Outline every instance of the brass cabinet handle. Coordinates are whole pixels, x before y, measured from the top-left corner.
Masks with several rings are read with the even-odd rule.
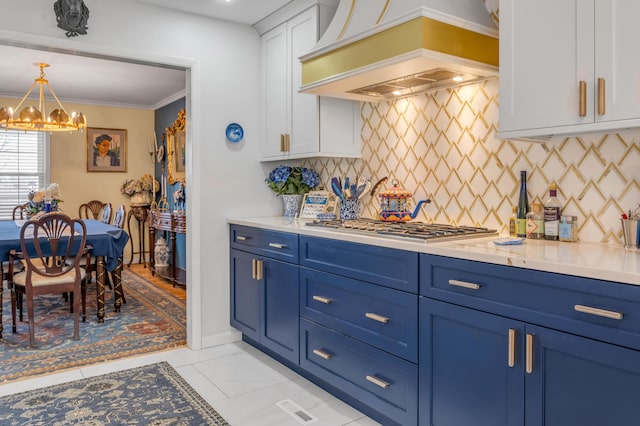
[[[368,375],[367,374],[366,379],[366,380],[384,389],[387,389],[390,385],[390,384],[374,376]]]
[[[579,83],[579,116],[581,117],[585,117],[587,113],[586,108],[586,97],[587,85],[586,81],[582,80]]]
[[[268,245],[269,247],[281,249],[286,248],[286,245],[278,243],[269,243]]]
[[[261,260],[257,260],[256,263],[256,279],[260,281],[261,280],[263,279],[263,261]]]
[[[284,134],[280,134],[280,152],[284,152],[285,151],[284,146]]]
[[[290,142],[290,134],[285,134],[285,150],[286,152],[290,152],[291,149],[290,148],[291,143]]]
[[[318,349],[314,349],[312,352],[316,355],[326,360],[328,360],[332,358],[332,355],[328,353]]]
[[[618,320],[623,320],[623,314],[619,312],[602,309],[592,307],[583,305],[575,305],[574,308],[575,311],[592,315],[613,319]]]
[[[243,236],[236,236],[236,240],[239,241],[246,241],[247,239],[247,237]]]
[[[605,105],[605,79],[601,77],[597,79],[598,89],[598,114],[603,116],[606,112]]]
[[[449,284],[453,286],[465,288],[470,289],[477,290],[481,289],[479,284],[471,283],[463,281],[455,280],[452,279],[448,281]]]
[[[389,318],[373,313],[371,313],[367,312],[366,314],[365,312],[365,317],[381,323],[385,324],[389,322]]]
[[[514,367],[515,365],[515,346],[516,334],[516,330],[512,329],[509,329],[508,336],[508,366],[510,367]]]
[[[530,375],[533,371],[533,335],[531,334],[526,334],[526,373]]]
[[[324,304],[329,304],[333,301],[331,299],[320,296],[315,295],[311,298],[314,300]]]
[[[252,279],[256,279],[257,261],[256,259],[252,259]]]

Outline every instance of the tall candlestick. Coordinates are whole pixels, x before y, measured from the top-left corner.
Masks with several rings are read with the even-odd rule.
[[[152,153],[150,152],[154,152],[156,151],[152,151],[151,141],[149,135],[148,137],[148,144],[149,152]]]
[[[154,136],[155,150],[157,153],[158,149],[157,136],[155,130],[154,131]]]

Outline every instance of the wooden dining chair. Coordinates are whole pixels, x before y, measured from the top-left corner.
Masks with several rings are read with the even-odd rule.
[[[93,219],[97,220],[101,219],[101,214],[107,203],[97,200],[91,200],[90,202],[84,203],[79,206],[79,210],[78,214],[79,218],[88,219]],[[111,218],[109,215],[109,222]]]
[[[10,250],[10,260],[23,259],[27,269],[16,273],[10,261],[8,282],[11,292],[11,299],[13,332],[17,333],[16,318],[16,309],[20,298],[26,299],[30,346],[35,348],[35,328],[34,297],[45,294],[57,294],[67,292],[74,296],[72,308],[74,315],[74,339],[79,340],[80,307],[82,310],[82,320],[86,322],[86,271],[80,267],[80,258],[89,258],[89,252],[86,248],[86,226],[80,219],[73,219],[63,213],[54,212],[44,215],[37,219],[28,221],[22,226],[20,234],[21,251]],[[80,294],[81,298],[76,297]]]
[[[124,229],[125,220],[126,216],[126,209],[124,205],[120,205],[120,207],[115,211],[111,225],[120,229]],[[112,271],[108,276],[109,280],[109,287],[115,289],[115,285],[116,281],[113,275]],[[120,281],[122,302],[126,304],[126,301],[122,287],[121,279]],[[118,257],[118,262],[123,263],[123,256]]]
[[[112,215],[112,211],[111,204],[106,202],[103,208],[100,220],[101,222],[109,224],[111,221]]]
[[[27,208],[29,203],[26,203],[15,206],[12,212],[12,220],[24,220],[26,214]],[[7,275],[9,267],[9,261],[4,261],[0,263],[0,273],[3,281],[7,279]],[[16,260],[14,263],[14,270],[18,271],[24,269],[20,260]]]
[[[12,220],[24,220],[26,215],[27,209],[29,203],[26,203],[15,206],[12,212]]]

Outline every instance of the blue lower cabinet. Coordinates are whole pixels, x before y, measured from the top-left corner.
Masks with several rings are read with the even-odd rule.
[[[409,362],[305,319],[301,318],[300,323],[301,367],[323,381],[337,388],[366,406],[373,412],[364,412],[375,418],[384,417],[383,424],[388,425],[396,424],[406,426],[417,425],[418,365]]]
[[[299,360],[299,298],[298,265],[258,256],[254,254],[232,249],[230,261],[231,269],[231,325],[240,330],[246,336],[289,361],[298,364]]]
[[[418,357],[418,324],[417,320],[418,304],[418,295],[389,288],[324,272],[300,267],[300,315],[310,320],[415,363]]]
[[[640,351],[633,350],[545,328],[527,325],[526,332],[530,342],[532,358],[529,372],[525,373],[526,391],[526,425],[565,426],[569,425],[592,426],[640,426],[640,406],[638,399],[640,392]]]
[[[524,424],[524,385],[523,381],[524,367],[522,357],[524,346],[523,336],[524,324],[501,317],[421,297],[420,304],[420,328],[421,332],[420,355],[420,425],[451,426],[512,426]]]
[[[231,250],[230,259],[230,303],[231,325],[239,330],[248,337],[256,341],[260,341],[260,317],[261,313],[260,288],[260,283],[253,275],[255,271],[255,255],[237,250]]]

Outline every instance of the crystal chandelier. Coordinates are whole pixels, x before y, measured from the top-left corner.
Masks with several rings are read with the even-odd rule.
[[[8,129],[52,132],[82,130],[86,125],[85,116],[81,113],[73,112],[69,115],[49,85],[44,72],[44,68],[49,67],[49,64],[43,63],[33,63],[40,68],[40,75],[29,89],[18,105],[15,110],[11,108],[0,107],[0,128]],[[58,108],[54,109],[47,117],[44,101],[44,90],[45,86],[58,104]],[[36,86],[39,86],[39,102],[38,107],[32,106],[27,106],[20,111],[20,108]],[[18,116],[13,115],[15,111],[19,111]]]

